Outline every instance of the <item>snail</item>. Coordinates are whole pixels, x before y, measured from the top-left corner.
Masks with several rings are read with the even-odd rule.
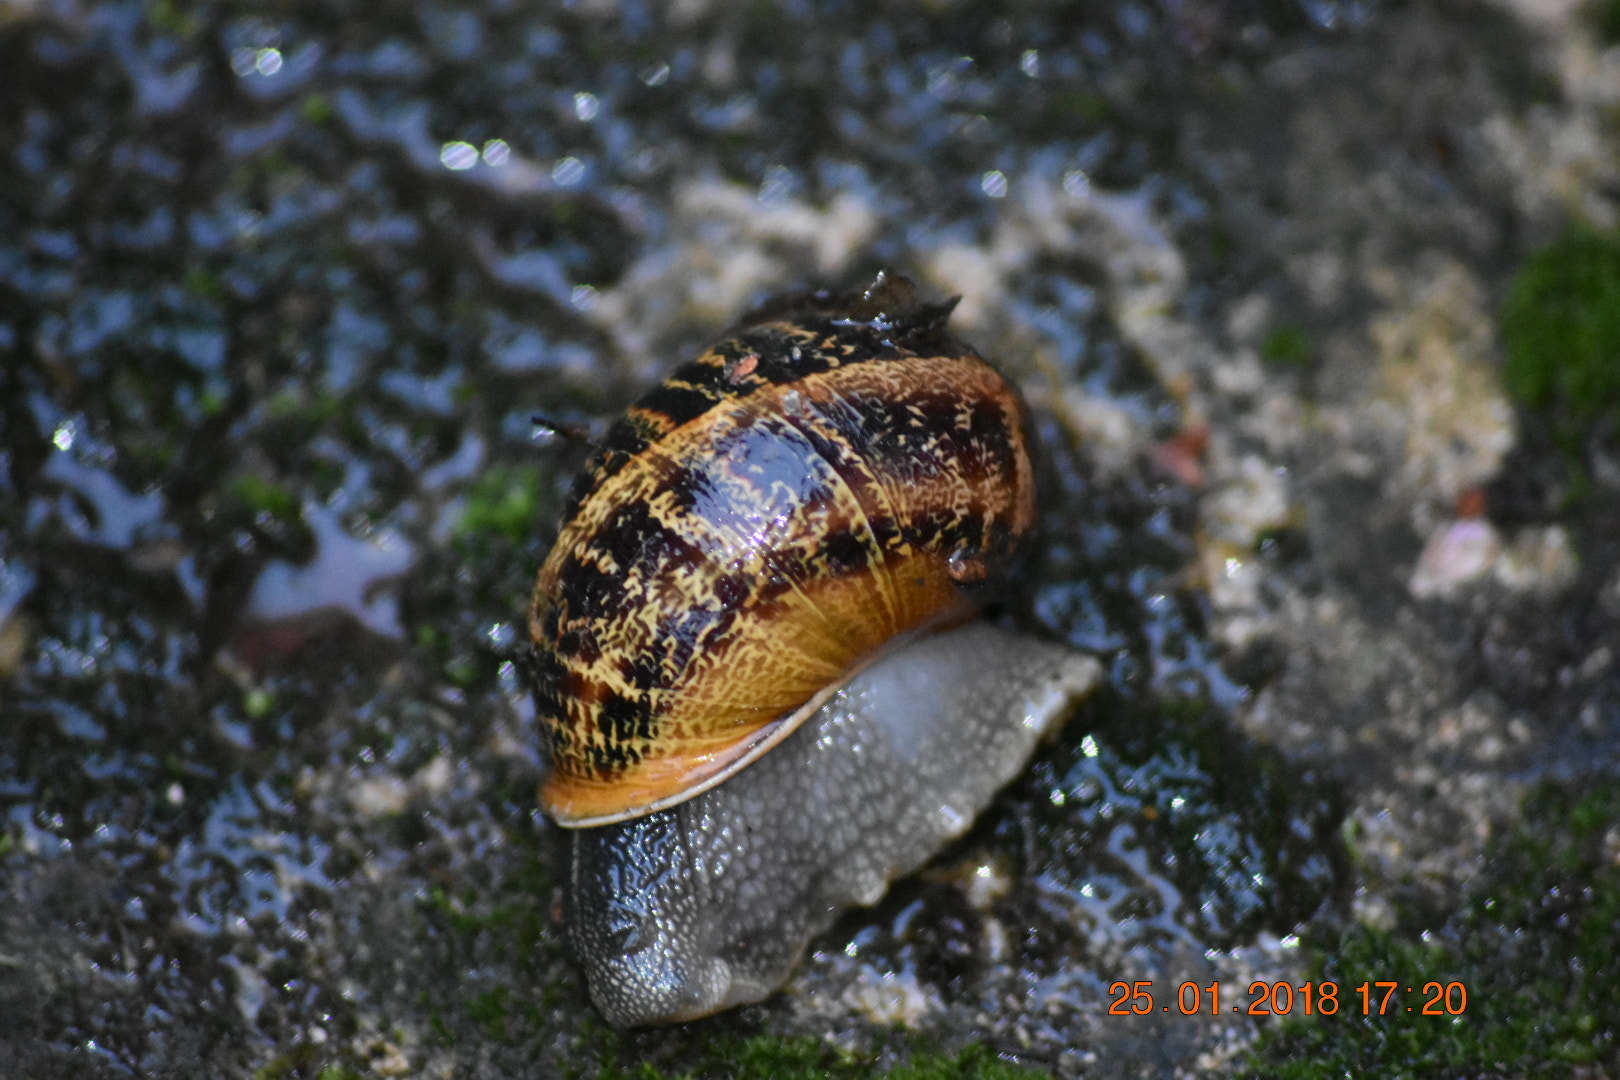
[[[881,275],[864,292],[783,297],[754,312],[699,358],[677,369],[610,428],[568,495],[558,539],[540,571],[530,614],[538,713],[552,758],[540,800],[553,821],[571,831],[565,897],[566,934],[599,1011],[617,1026],[683,1021],[767,996],[786,979],[808,940],[850,904],[870,904],[967,826],[1101,674],[1095,659],[976,621],[977,599],[1002,576],[1034,520],[1034,485],[1020,397],[991,366],[944,329],[954,303],[924,304],[906,279]]]

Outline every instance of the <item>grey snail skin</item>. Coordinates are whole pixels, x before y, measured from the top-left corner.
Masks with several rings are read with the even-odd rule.
[[[980,598],[1004,573],[1034,521],[1034,487],[1021,398],[989,364],[944,328],[953,304],[923,304],[905,279],[882,276],[859,294],[815,293],[772,301],[640,399],[608,432],[569,493],[558,540],[540,571],[530,616],[538,713],[552,761],[541,804],[570,835],[565,907],[568,940],[600,1012],[620,1027],[688,1020],[769,995],[786,979],[808,940],[851,904],[869,904],[965,829],[1102,674],[1093,658],[974,621]]]
[[[598,1010],[616,1027],[689,1020],[768,996],[788,977],[806,944],[849,906],[875,904],[893,880],[904,877],[968,827],[999,789],[1021,771],[1035,747],[1103,677],[1097,661],[1065,647],[1037,641],[980,622],[922,638],[868,666],[782,744],[730,780],[672,808],[618,824],[573,832],[565,896],[568,939]]]

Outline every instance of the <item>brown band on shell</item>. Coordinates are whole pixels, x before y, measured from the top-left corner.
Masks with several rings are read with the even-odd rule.
[[[539,675],[538,712],[550,738],[553,770],[542,796],[548,811],[563,825],[599,824],[638,815],[694,795],[768,749],[892,640],[964,615],[963,567],[1002,566],[1033,520],[1033,485],[1018,396],[986,363],[933,327],[929,343],[952,345],[951,353],[917,356],[867,325],[855,327],[820,318],[751,326],[681,369],[634,406],[578,485],[556,546],[541,572],[530,619]]]

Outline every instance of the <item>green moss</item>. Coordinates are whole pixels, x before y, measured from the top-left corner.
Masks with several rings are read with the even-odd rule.
[[[748,15],[753,22],[769,27],[775,26],[781,20],[783,13],[780,6],[771,0],[759,0],[748,8]]]
[[[1219,265],[1225,265],[1228,261],[1235,246],[1234,238],[1230,228],[1225,221],[1217,220],[1212,226],[1209,233],[1209,255]]]
[[[1100,94],[1080,89],[1068,89],[1054,94],[1049,102],[1043,118],[1050,126],[1067,127],[1076,123],[1084,129],[1105,123],[1113,114],[1113,107],[1108,98]]]
[[[863,1080],[882,1076],[895,1080],[1036,1080],[1048,1074],[1004,1061],[980,1043],[953,1055],[932,1051],[914,1051],[889,1064],[880,1064],[874,1057],[848,1054],[810,1037],[785,1038],[762,1035],[745,1038],[722,1038],[707,1045],[696,1060],[678,1066],[672,1071],[664,1071],[647,1062],[622,1063],[623,1051],[616,1037],[604,1033],[596,1040],[601,1069],[598,1080],[816,1080]]]
[[[1569,452],[1578,454],[1585,432],[1601,419],[1620,417],[1620,238],[1585,227],[1575,227],[1554,243],[1531,254],[1513,282],[1502,319],[1505,349],[1504,382],[1509,393],[1525,407],[1544,413],[1552,423],[1555,440]]]
[[[486,682],[492,675],[495,662],[493,657],[458,653],[447,658],[441,666],[440,671],[443,677],[451,684],[463,690],[471,690]]]
[[[449,969],[482,972],[477,980],[450,980],[421,989],[415,1005],[425,1018],[429,1041],[442,1046],[484,1042],[526,1047],[548,1037],[561,1011],[548,997],[560,944],[546,929],[552,886],[543,852],[536,849],[511,875],[482,890],[469,885],[453,894],[441,887],[433,888],[420,904],[422,939],[433,942],[441,962]],[[529,843],[535,838],[514,835],[514,842]]]
[[[470,1019],[483,1026],[486,1033],[493,1040],[504,1043],[509,1041],[508,1026],[508,1004],[511,992],[507,986],[497,986],[475,996],[467,1005],[467,1011]]]
[[[1620,43],[1620,0],[1594,0],[1587,9],[1587,15],[1599,37],[1606,44]]]
[[[424,903],[430,919],[459,937],[468,938],[484,934],[492,935],[504,946],[525,950],[540,936],[544,915],[541,898],[550,893],[550,881],[544,862],[537,856],[526,861],[521,869],[506,885],[502,902],[489,903],[472,889],[465,890],[459,897],[452,897],[442,886],[432,889]]]
[[[203,27],[201,21],[183,5],[170,0],[159,0],[148,8],[148,19],[153,27],[182,38],[191,38]]]
[[[253,1074],[254,1080],[282,1080],[307,1075],[321,1056],[321,1048],[311,1043],[306,1043],[295,1047],[255,1070]],[[325,1077],[325,1069],[319,1074]]]
[[[275,520],[289,522],[297,519],[299,515],[299,501],[297,495],[288,488],[252,474],[246,474],[237,478],[232,486],[232,491],[237,500],[246,507],[251,515],[267,514]]]
[[[188,292],[200,298],[216,302],[223,302],[226,298],[227,292],[219,277],[201,266],[193,265],[186,270],[182,280],[182,287]]]
[[[1274,330],[1263,343],[1260,350],[1262,359],[1272,364],[1302,368],[1310,365],[1314,358],[1314,346],[1304,330],[1294,325],[1285,325]]]
[[[465,512],[457,527],[457,534],[464,537],[482,533],[501,536],[515,543],[521,543],[536,532],[542,485],[542,472],[533,465],[495,466],[479,477],[468,494]]]
[[[1484,1073],[1549,1077],[1570,1076],[1574,1065],[1600,1063],[1611,1072],[1620,1061],[1613,1018],[1620,1017],[1620,874],[1609,837],[1620,822],[1620,780],[1583,788],[1545,785],[1526,801],[1523,825],[1491,848],[1485,873],[1472,898],[1435,933],[1409,928],[1386,934],[1355,927],[1333,942],[1316,942],[1321,957],[1312,977],[1338,983],[1340,1010],[1335,1016],[1294,1017],[1263,1036],[1253,1063],[1253,1076],[1292,1080],[1352,1076],[1446,1077]],[[1376,1015],[1381,992],[1368,988],[1373,1015],[1363,1016],[1359,985],[1394,980],[1399,984],[1386,1015]],[[1443,988],[1459,983],[1467,992],[1466,1007],[1449,1016],[1439,993],[1422,989],[1431,981]],[[1423,1007],[1434,998],[1442,1015],[1424,1015]]]
[[[306,96],[300,104],[300,113],[309,122],[316,125],[324,125],[331,119],[332,111],[330,100],[325,94],[313,93]]]

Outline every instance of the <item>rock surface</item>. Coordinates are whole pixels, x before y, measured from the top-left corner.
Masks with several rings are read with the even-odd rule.
[[[1251,979],[1303,978],[1302,935],[1453,912],[1536,780],[1613,774],[1620,745],[1620,506],[1612,431],[1593,429],[1572,474],[1545,422],[1503,388],[1499,312],[1516,267],[1573,219],[1614,228],[1620,56],[1571,3],[1347,0],[971,5],[346,3],[0,2],[0,892],[0,1056],[28,1076],[593,1075],[646,1060],[671,1070],[730,1037],[800,1035],[892,1062],[891,1024],[1065,1076],[1235,1075],[1261,1026],[1246,1016],[1108,1016],[1111,983],[1221,983],[1234,1001]],[[607,1045],[560,945],[556,836],[533,808],[540,767],[521,667],[521,610],[579,455],[546,424],[595,424],[773,289],[864,279],[885,265],[962,300],[953,324],[1024,387],[1048,450],[1042,545],[1002,620],[1098,655],[1110,687],[966,837],[878,908],[848,917],[819,939],[783,995],[716,1020]]]

